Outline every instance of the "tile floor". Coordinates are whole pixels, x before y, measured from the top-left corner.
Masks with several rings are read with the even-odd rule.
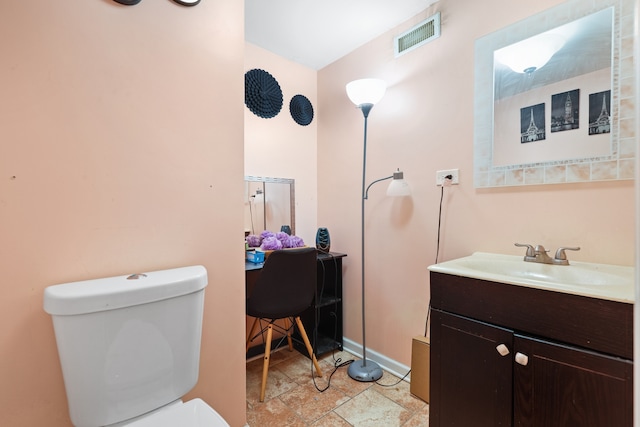
[[[361,383],[348,377],[346,366],[338,368],[330,380],[330,387],[322,393],[317,390],[311,378],[312,362],[297,351],[290,352],[285,348],[272,354],[264,403],[260,403],[259,398],[263,359],[259,357],[247,362],[247,421],[250,427],[290,426],[299,427],[311,426],[316,427],[390,427],[394,426],[413,427],[428,427],[429,409],[428,404],[410,394],[408,383],[386,372],[377,383]],[[319,362],[324,377],[314,379],[318,388],[323,389],[327,387],[329,376],[334,369],[335,359],[342,358],[343,361],[355,359],[349,352],[339,352],[320,357]],[[378,384],[395,384],[389,388]]]

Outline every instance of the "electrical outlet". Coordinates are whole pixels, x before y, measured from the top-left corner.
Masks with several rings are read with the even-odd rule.
[[[436,186],[440,186],[444,185],[446,176],[451,175],[450,184],[459,184],[459,169],[451,169],[449,170],[441,170],[436,172]]]

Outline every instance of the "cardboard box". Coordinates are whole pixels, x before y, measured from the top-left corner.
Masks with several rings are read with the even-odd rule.
[[[411,372],[410,393],[428,403],[429,401],[430,364],[430,338],[419,336],[412,339]]]

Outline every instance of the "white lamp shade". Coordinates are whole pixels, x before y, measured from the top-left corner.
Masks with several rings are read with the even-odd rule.
[[[387,196],[395,197],[410,196],[411,194],[411,190],[408,182],[403,179],[403,172],[399,171],[393,173],[393,178],[387,189]]]
[[[357,106],[364,104],[375,104],[381,100],[385,93],[386,89],[386,83],[380,79],[367,78],[353,81],[347,84],[346,87],[347,94],[350,100]]]
[[[565,43],[565,38],[557,34],[545,33],[524,40],[495,51],[494,56],[495,60],[507,66],[517,73],[530,73],[545,66],[553,55],[561,49]]]

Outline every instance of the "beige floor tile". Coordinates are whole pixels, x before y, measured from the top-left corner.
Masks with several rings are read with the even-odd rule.
[[[407,421],[403,427],[429,427],[429,406],[425,402],[425,406],[420,410],[414,413],[412,417]]]
[[[299,387],[299,385],[284,374],[276,369],[269,369],[265,394],[265,400],[269,400],[295,388]],[[262,372],[249,372],[248,370],[246,377],[247,390],[246,393],[247,394],[246,398],[248,402],[253,403],[258,402],[260,394],[262,376]]]
[[[380,383],[374,386],[376,391],[397,403],[403,407],[414,412],[419,411],[428,406],[428,404],[410,393],[410,384],[405,381],[398,382],[400,379],[390,374],[385,373],[385,375],[376,383]],[[390,386],[384,386],[379,384],[392,385]]]
[[[305,427],[307,424],[302,420],[290,409],[278,399],[274,399],[255,405],[247,405],[247,422],[249,426],[254,427]]]
[[[334,412],[330,412],[320,419],[309,425],[312,427],[351,427],[352,425],[347,422],[342,418]]]
[[[272,367],[282,372],[294,381],[299,382],[305,382],[311,378],[313,373],[317,378],[318,374],[313,366],[311,359],[303,356],[301,357],[292,357],[285,359],[278,363]],[[321,364],[321,369],[323,374],[328,370]]]
[[[378,382],[391,386],[385,387],[372,382],[364,383],[353,380],[347,375],[347,366],[335,367],[345,361],[356,359],[350,353],[342,352],[322,356],[319,360],[323,374],[323,378],[311,377],[311,360],[296,351],[290,352],[286,348],[272,353],[264,404],[258,401],[263,362],[261,357],[247,363],[247,421],[250,427],[291,426],[296,427],[389,427],[393,426],[412,427],[428,427],[429,408],[428,404],[410,394],[409,384],[386,372]]]
[[[377,392],[374,388],[369,388],[335,410],[335,412],[352,425],[360,427],[376,427],[383,426],[388,427],[401,426],[410,419],[413,413]]]
[[[310,378],[306,384],[300,384],[300,386],[279,396],[279,399],[306,422],[311,423],[321,418],[326,414],[349,400],[349,397],[345,395],[336,388],[331,388],[327,389],[323,392],[318,391],[314,386]]]

